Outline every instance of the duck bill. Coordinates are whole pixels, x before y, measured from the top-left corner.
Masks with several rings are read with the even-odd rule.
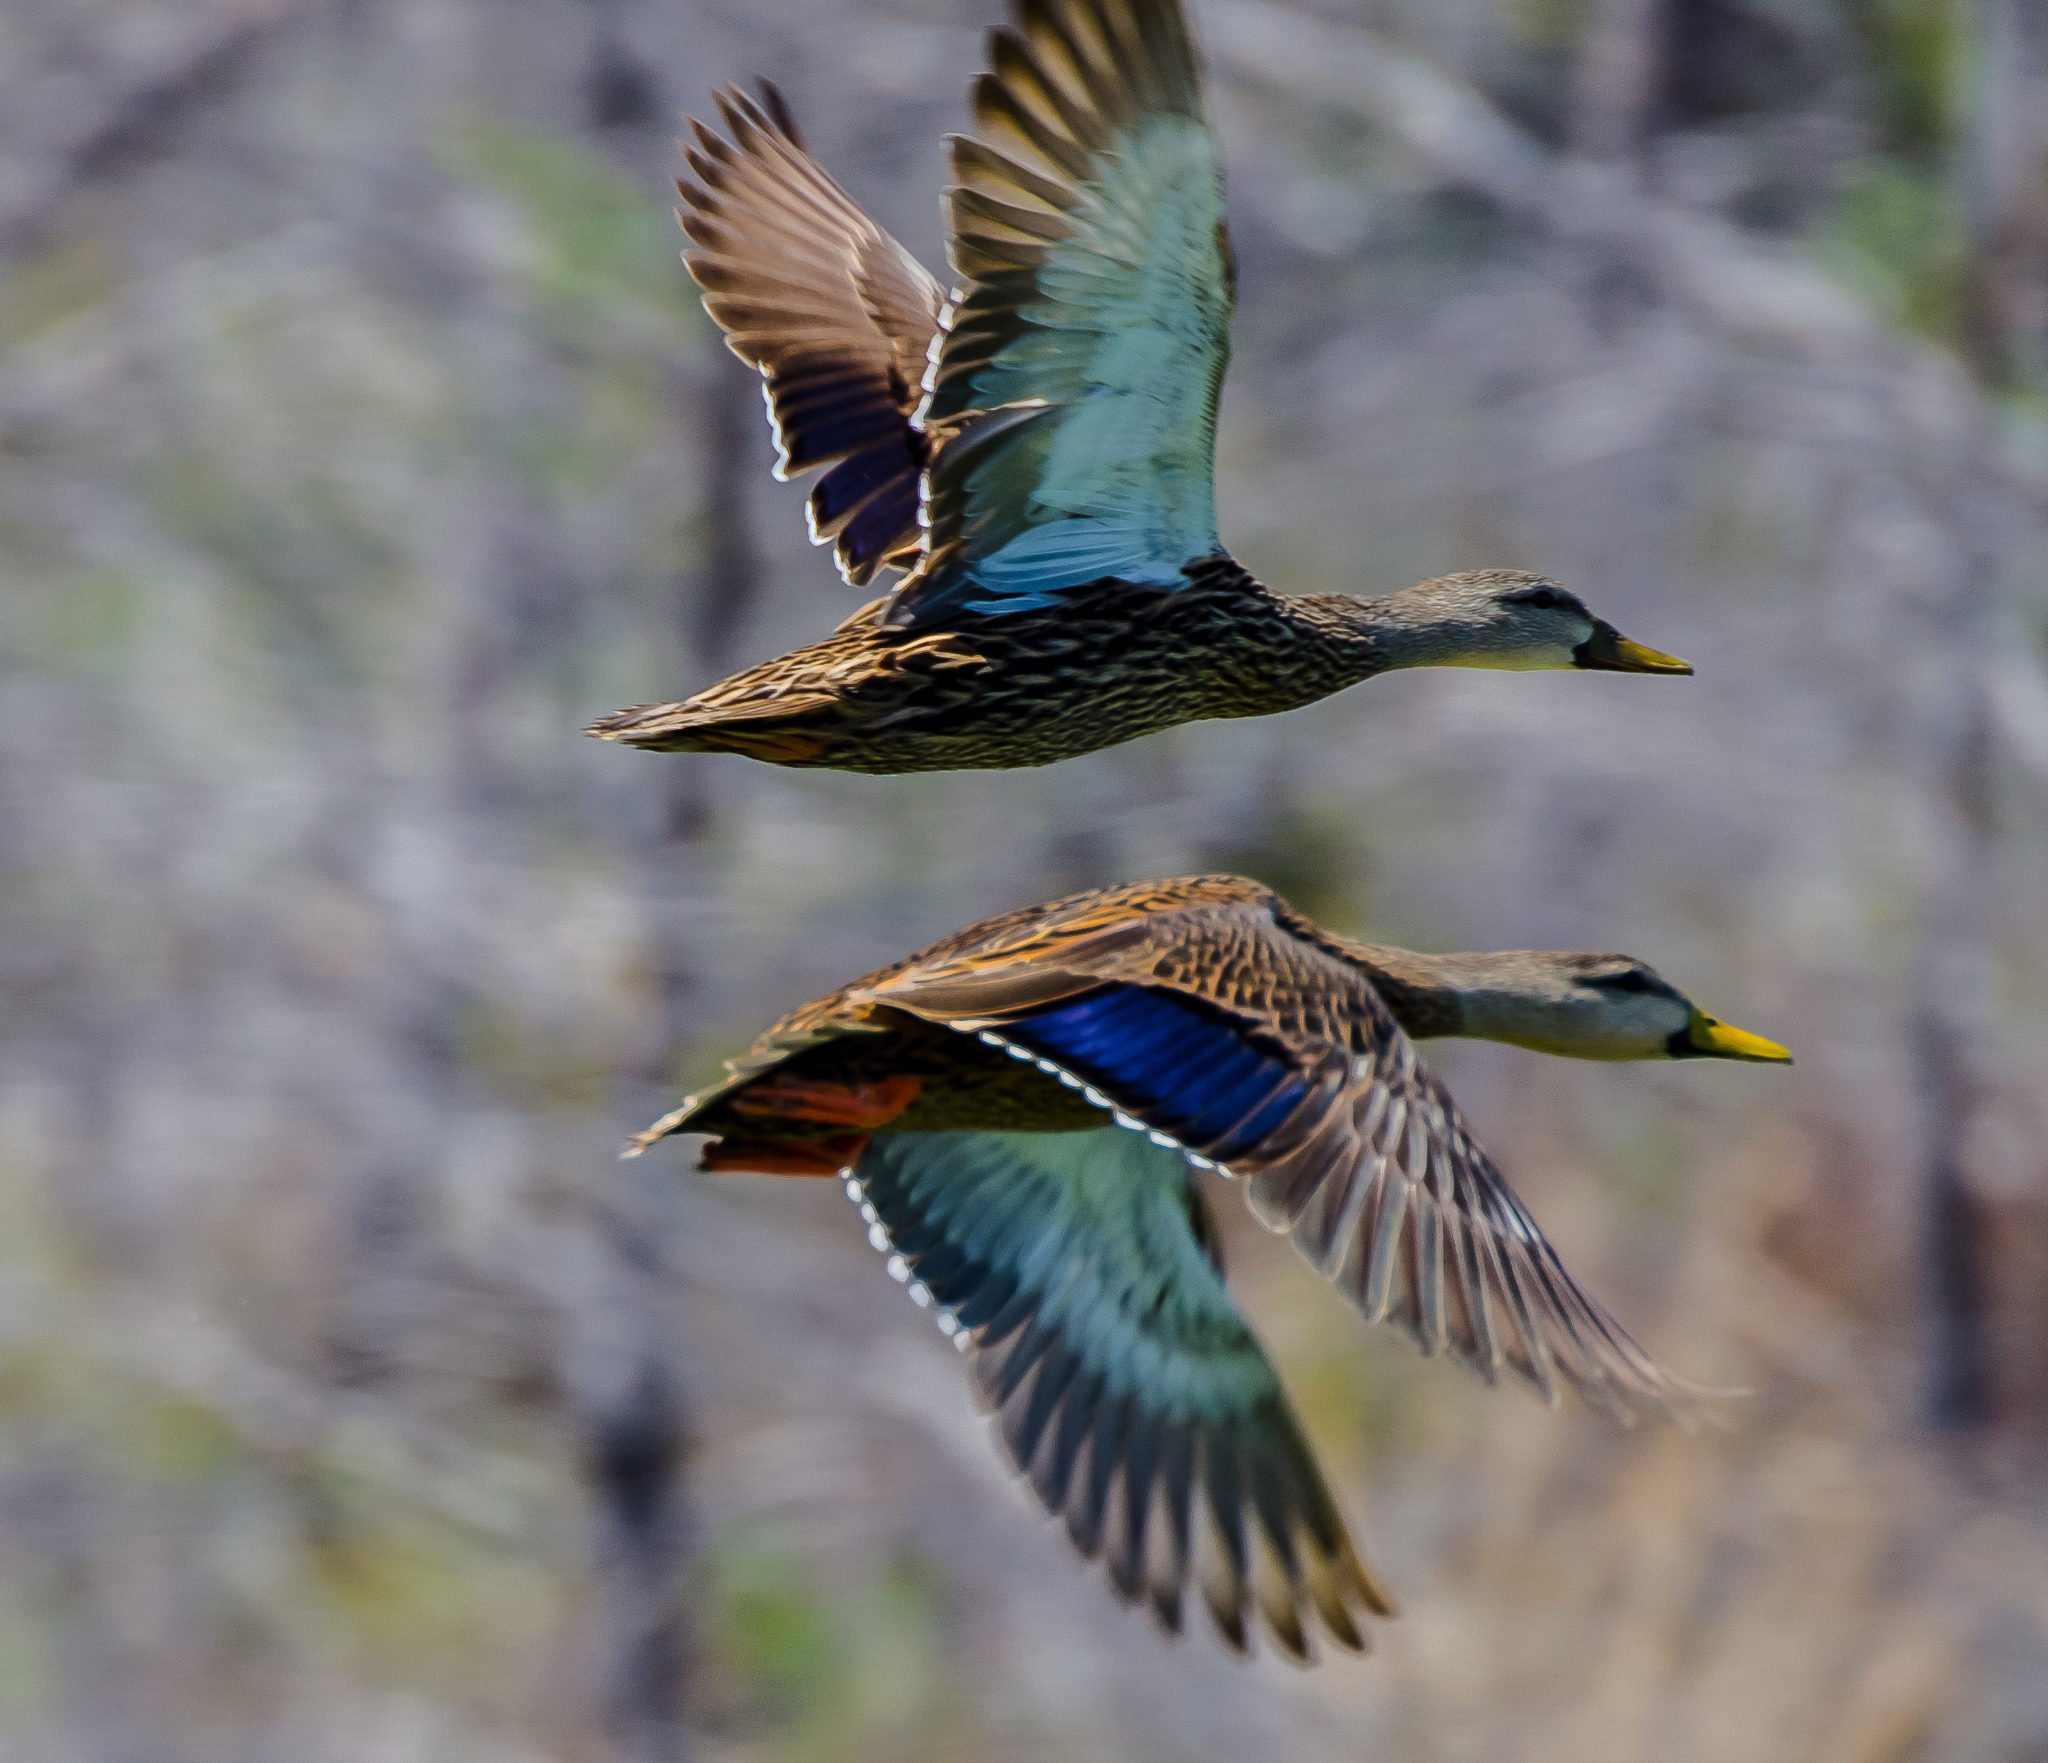
[[[1717,1058],[1749,1062],[1792,1063],[1792,1054],[1778,1043],[1720,1021],[1695,1009],[1686,1028],[1675,1033],[1668,1047],[1672,1058]]]
[[[1573,650],[1573,662],[1576,667],[1587,670],[1650,674],[1691,675],[1694,671],[1691,665],[1680,658],[1633,641],[1604,620],[1596,620],[1591,634]]]

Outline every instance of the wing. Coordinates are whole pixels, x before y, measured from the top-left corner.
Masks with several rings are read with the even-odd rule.
[[[743,1054],[724,1061],[724,1075],[705,1087],[686,1096],[679,1105],[649,1127],[631,1136],[620,1155],[635,1159],[662,1140],[675,1134],[725,1130],[715,1117],[723,1104],[804,1052],[842,1036],[885,1034],[891,1026],[909,1020],[852,1000],[844,988],[793,1009],[763,1032]]]
[[[1184,563],[1217,551],[1213,488],[1214,431],[1234,294],[1220,176],[1201,101],[1197,61],[1179,0],[1021,0],[1016,27],[993,34],[992,68],[973,89],[975,136],[951,141],[951,253],[962,284],[933,362],[923,422],[940,440],[926,481],[926,555],[884,611],[887,623],[934,623],[961,609],[1001,612],[1056,603],[1061,589],[1108,577],[1177,588]]]
[[[967,956],[880,987],[874,997],[1008,1047],[1117,1112],[1119,1118],[1246,1182],[1254,1214],[1283,1233],[1372,1320],[1393,1322],[1427,1354],[1448,1351],[1492,1382],[1505,1365],[1554,1402],[1560,1380],[1624,1421],[1646,1411],[1681,1415],[1702,1391],[1662,1369],[1576,1281],[1361,973],[1284,934],[1260,906],[1242,904],[1178,910],[1071,937],[1054,925],[1037,943]]]
[[[1181,1155],[1115,1129],[1076,1133],[880,1134],[861,1155],[848,1184],[878,1236],[966,1350],[976,1389],[995,1414],[1005,1451],[1084,1558],[1102,1561],[1120,1601],[1148,1604],[1169,1630],[1180,1631],[1186,1586],[1194,1579],[1226,1641],[1247,1651],[1251,1619],[1260,1615],[1284,1654],[1300,1662],[1312,1657],[1315,1621],[1343,1647],[1364,1649],[1359,1612],[1393,1613],[1354,1550],[1337,1507],[1266,1356],[1231,1302],[1207,1243],[1207,1222]]]
[[[776,89],[764,84],[761,103],[731,88],[715,98],[731,141],[697,123],[686,156],[697,181],[679,180],[682,225],[692,245],[683,258],[733,351],[760,370],[779,449],[778,477],[831,466],[810,494],[807,511],[814,540],[832,544],[847,579],[864,585],[879,565],[912,562],[922,541],[917,522],[919,482],[927,460],[926,439],[913,420],[943,298],[941,288],[898,242],[874,223],[807,151]]]

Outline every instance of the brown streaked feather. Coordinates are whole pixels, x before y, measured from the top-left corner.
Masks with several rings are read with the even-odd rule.
[[[766,84],[759,102],[730,87],[715,96],[729,140],[698,122],[685,149],[693,180],[679,180],[680,218],[692,245],[683,258],[732,349],[761,372],[779,447],[779,476],[830,468],[811,495],[809,513],[814,539],[834,545],[842,573],[860,585],[882,564],[907,564],[917,551],[916,501],[928,450],[914,419],[929,350],[943,303],[943,290],[897,241],[875,224],[807,150],[778,92]]]
[[[1232,560],[1218,556],[1190,567],[1181,590],[1109,580],[1066,592],[1057,607],[991,616],[967,614],[940,628],[895,630],[858,614],[829,636],[719,682],[690,699],[615,713],[589,726],[595,737],[659,751],[751,751],[762,719],[785,721],[817,740],[818,757],[794,762],[877,774],[1038,766],[1200,718],[1266,714],[1308,703],[1373,671],[1356,646],[1320,619],[1314,603],[1271,593]]]

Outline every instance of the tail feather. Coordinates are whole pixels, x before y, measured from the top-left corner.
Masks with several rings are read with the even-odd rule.
[[[791,725],[831,704],[830,698],[817,694],[790,694],[735,703],[709,704],[694,700],[639,705],[613,712],[589,724],[584,732],[594,738],[653,751],[732,751],[787,760],[807,757],[822,749],[816,736]]]

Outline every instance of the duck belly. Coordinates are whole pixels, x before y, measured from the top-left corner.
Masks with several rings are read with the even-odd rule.
[[[732,751],[783,765],[883,774],[1036,767],[1111,746],[1208,714],[1188,688],[1187,671],[1089,665],[1085,656],[1068,654],[1061,667],[951,666],[941,674],[894,675],[860,682],[823,701],[808,700],[789,708],[755,705],[736,715],[709,708],[686,730],[688,748]]]
[[[1195,586],[1175,592],[1111,582],[1076,590],[1055,607],[964,622],[941,630],[902,631],[861,624],[731,678],[682,703],[622,713],[595,726],[605,738],[659,750],[730,751],[781,765],[885,774],[1032,767],[1060,761],[1190,721],[1265,714],[1322,697],[1331,687],[1302,665],[1267,597]]]
[[[974,1038],[948,1030],[927,1030],[906,1035],[847,1035],[805,1047],[724,1096],[690,1125],[693,1131],[780,1140],[828,1139],[845,1132],[991,1130],[1069,1131],[1109,1124],[1109,1116],[1071,1089],[1028,1064]]]

